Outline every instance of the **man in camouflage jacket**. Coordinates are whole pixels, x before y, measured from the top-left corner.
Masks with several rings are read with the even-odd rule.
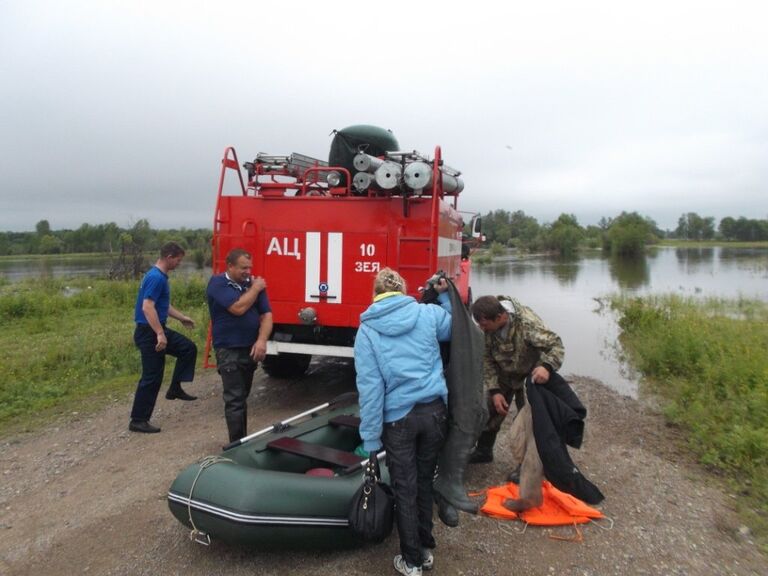
[[[564,349],[561,338],[547,327],[541,319],[528,307],[509,297],[482,296],[472,304],[473,317],[485,334],[484,383],[488,398],[489,420],[469,460],[473,463],[493,462],[493,447],[500,428],[509,411],[510,402],[514,399],[518,413],[525,404],[524,391],[524,379],[530,374],[535,384],[548,383],[550,375],[561,367],[564,356]]]

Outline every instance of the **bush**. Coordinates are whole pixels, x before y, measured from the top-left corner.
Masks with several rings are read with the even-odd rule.
[[[491,245],[489,249],[489,254],[490,252],[491,257],[496,257],[504,255],[506,253],[506,249],[504,245],[498,242],[494,241]]]
[[[765,425],[768,420],[768,358],[764,352],[768,347],[768,306],[758,301],[736,300],[730,301],[710,299],[703,301],[668,296],[637,298],[612,298],[612,306],[620,312],[621,339],[631,359],[657,394],[665,400],[665,415],[689,432],[690,445],[702,462],[725,473],[746,497],[749,505],[757,508],[765,516],[768,512],[768,431]],[[768,533],[768,525],[762,528]]]
[[[654,233],[655,226],[651,220],[641,217],[637,212],[629,213],[624,212],[612,221],[604,237],[604,248],[615,255],[638,255],[643,253],[646,244],[658,241]]]

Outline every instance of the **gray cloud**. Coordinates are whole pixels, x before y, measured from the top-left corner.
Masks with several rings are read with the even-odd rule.
[[[662,227],[674,227],[681,213],[693,210],[705,216],[767,217],[768,83],[764,78],[768,49],[762,28],[768,10],[759,2],[649,2],[631,8],[608,2],[513,4],[492,11],[456,2],[388,3],[386,11],[374,4],[293,2],[290,10],[268,10],[248,1],[206,6],[177,2],[90,3],[34,0],[0,5],[0,230],[30,230],[43,217],[56,229],[112,221],[124,226],[146,217],[153,226],[210,226],[221,154],[227,144],[237,148],[242,163],[259,152],[327,155],[331,130],[360,122],[392,128],[403,147],[429,153],[441,144],[445,161],[463,171],[466,184],[460,207],[469,210],[521,210],[546,222],[563,212],[574,213],[583,225],[628,209],[650,216]]]

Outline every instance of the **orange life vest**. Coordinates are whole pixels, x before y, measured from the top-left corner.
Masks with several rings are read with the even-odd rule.
[[[519,499],[518,485],[513,483],[491,488],[486,491],[487,497],[485,504],[481,507],[480,511],[488,516],[503,519],[519,519],[529,524],[545,526],[580,524],[605,517],[600,511],[589,506],[580,500],[555,488],[550,482],[543,480],[542,485],[543,504],[539,507],[530,509],[517,513],[507,509],[501,504],[507,499]]]

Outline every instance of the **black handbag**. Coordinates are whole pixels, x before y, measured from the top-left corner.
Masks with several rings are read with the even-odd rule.
[[[391,534],[393,528],[395,503],[393,491],[390,486],[381,481],[379,464],[377,455],[372,453],[365,467],[363,482],[351,499],[348,516],[349,526],[353,533],[362,541],[376,543],[381,542]]]

